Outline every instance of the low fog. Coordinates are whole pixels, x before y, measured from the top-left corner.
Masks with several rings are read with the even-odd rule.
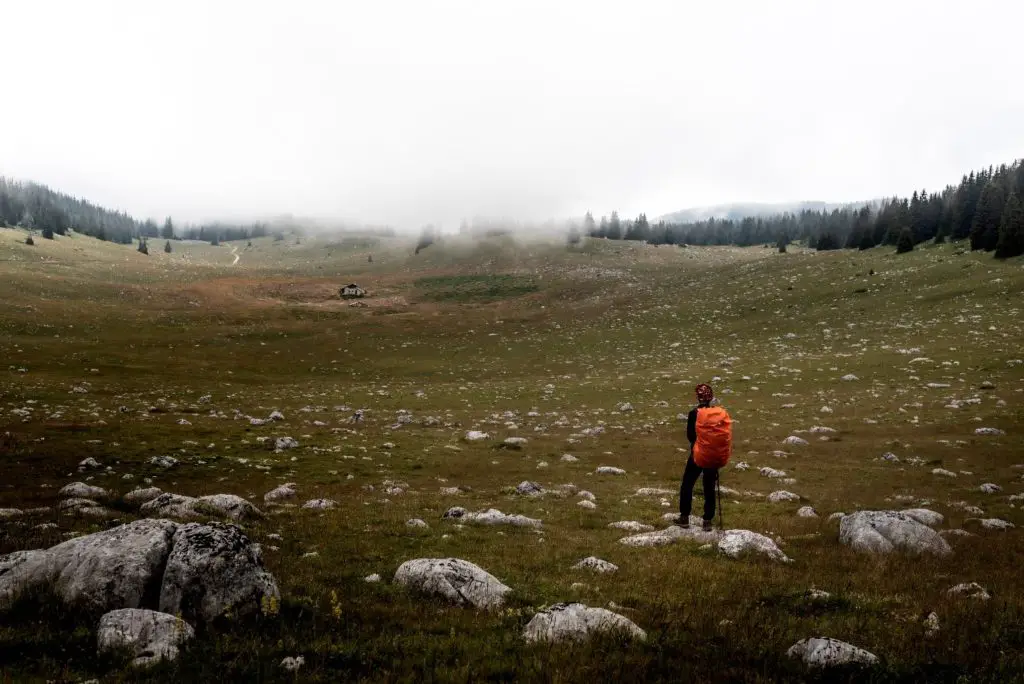
[[[1016,2],[636,2],[372,2],[207,3],[69,2],[5,3],[5,92],[0,110],[0,174],[41,183],[144,218],[190,221],[255,219],[284,215],[417,229],[428,223],[453,233],[464,220],[487,218],[538,224],[585,213],[658,216],[678,210],[730,202],[854,201],[941,188],[972,169],[1011,161],[1024,151],[1024,91],[1019,87],[1024,6]]]

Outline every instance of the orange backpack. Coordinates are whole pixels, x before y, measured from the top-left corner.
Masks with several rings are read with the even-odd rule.
[[[730,416],[724,408],[718,406],[697,408],[696,430],[697,438],[694,446],[693,455],[695,464],[703,468],[721,468],[727,464],[731,455],[732,433],[732,424]]]

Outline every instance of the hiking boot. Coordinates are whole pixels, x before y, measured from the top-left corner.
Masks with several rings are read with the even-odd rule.
[[[709,520],[703,520],[702,527],[702,531],[709,532],[713,531],[713,521]]]
[[[688,517],[684,518],[683,516],[678,516],[673,523],[674,525],[684,529],[688,529],[690,527]]]

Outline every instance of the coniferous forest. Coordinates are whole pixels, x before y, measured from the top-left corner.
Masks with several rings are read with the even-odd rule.
[[[971,249],[992,252],[999,258],[1024,255],[1024,159],[1010,164],[966,174],[958,185],[949,185],[940,192],[916,191],[908,198],[895,197],[871,204],[852,205],[830,211],[806,211],[736,220],[718,219],[683,224],[659,222],[651,224],[644,213],[634,220],[622,220],[615,211],[597,222],[589,212],[584,219],[582,232],[590,237],[644,241],[654,244],[751,246],[761,244],[781,247],[792,241],[802,241],[816,250],[867,249],[882,245],[899,247],[902,252],[922,243],[969,240]]]
[[[713,219],[691,223],[650,223],[644,213],[635,219],[622,220],[615,211],[597,221],[587,212],[581,229],[572,226],[570,236],[577,242],[581,233],[595,238],[635,240],[653,244],[750,246],[760,244],[783,247],[797,240],[816,250],[867,249],[885,244],[905,253],[920,243],[969,240],[971,249],[992,252],[999,259],[1024,254],[1024,159],[968,174],[956,185],[949,185],[939,192],[915,191],[912,196],[824,211],[813,210],[739,219]],[[152,220],[140,221],[121,211],[113,211],[38,184],[0,177],[0,226],[20,227],[38,232],[45,238],[66,234],[68,230],[126,245],[139,238],[194,239],[216,242],[267,236],[268,224],[257,223],[242,225],[222,223],[178,227],[169,216],[161,226]]]

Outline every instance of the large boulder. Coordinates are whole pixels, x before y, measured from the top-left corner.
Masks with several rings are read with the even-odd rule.
[[[63,601],[97,610],[139,607],[154,600],[159,591],[163,568],[170,553],[172,541],[177,525],[173,521],[145,519],[93,534],[69,540],[44,551],[19,552],[0,559],[0,601],[12,598],[23,591],[50,587]]]
[[[481,568],[471,562],[455,558],[422,558],[407,561],[398,568],[394,577],[394,582],[406,585],[427,593],[439,595],[458,604],[468,604],[478,608],[488,609],[502,606],[504,597],[511,589]]]
[[[158,497],[163,493],[162,490],[156,487],[151,487],[147,488],[141,488],[133,490],[124,495],[121,499],[126,503],[135,506],[140,506]]]
[[[781,562],[791,562],[790,558],[785,555],[773,540],[765,536],[748,530],[729,530],[724,533],[719,540],[717,545],[720,552],[732,558],[738,558],[750,554],[758,554],[767,556],[773,560]]]
[[[287,499],[296,497],[295,483],[285,483],[264,494],[264,503],[271,503]]]
[[[153,665],[163,660],[173,661],[178,657],[180,647],[195,637],[194,629],[184,621],[172,615],[144,609],[129,609],[114,610],[101,616],[97,634],[98,649],[100,654],[127,649],[134,655],[133,665],[143,667]]]
[[[197,510],[201,512],[211,509],[219,515],[238,522],[260,519],[264,517],[262,512],[247,500],[239,496],[231,494],[217,494],[199,497]]]
[[[275,578],[264,568],[259,546],[255,544],[236,526],[222,523],[199,524],[189,523],[178,527],[173,538],[173,547],[168,559],[159,596],[159,611],[179,615],[191,621],[208,622],[229,612],[233,615],[242,616],[259,611],[264,599],[279,599],[280,595]]]
[[[201,513],[196,510],[197,498],[171,493],[163,493],[140,506],[140,513],[147,516],[162,516],[183,519],[191,519],[200,517]]]
[[[193,497],[169,493],[163,493],[141,505],[140,512],[145,515],[176,518],[188,520],[203,517],[224,517],[239,522],[263,518],[263,513],[242,497],[230,494],[218,494],[199,497]]]
[[[590,607],[578,603],[564,604],[555,605],[534,615],[525,628],[523,635],[525,640],[532,642],[542,641],[553,642],[568,640],[580,641],[598,632],[618,632],[626,636],[642,640],[646,639],[646,633],[632,621],[607,609]]]
[[[952,550],[946,540],[935,531],[910,515],[897,511],[861,511],[844,516],[840,523],[840,542],[862,552],[885,554],[898,550],[915,554],[932,554],[942,556],[951,554]]]
[[[799,658],[808,666],[814,668],[823,668],[854,665],[869,666],[878,662],[877,656],[865,650],[840,640],[824,637],[816,637],[799,641],[788,649],[787,655],[792,658]]]

